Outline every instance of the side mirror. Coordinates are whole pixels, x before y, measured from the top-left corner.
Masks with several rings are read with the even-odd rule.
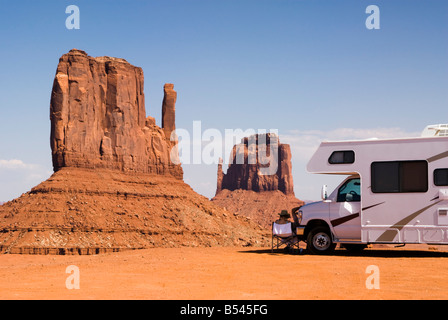
[[[322,187],[321,194],[321,199],[323,200],[327,200],[328,195],[327,194],[327,185],[323,185]]]
[[[347,193],[345,197],[346,198],[345,201],[347,202],[351,202],[355,199],[354,198],[353,194],[349,193]]]

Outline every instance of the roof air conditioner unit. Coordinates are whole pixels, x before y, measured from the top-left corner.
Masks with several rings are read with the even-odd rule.
[[[437,136],[444,137],[448,137],[448,124],[439,124],[437,125],[430,125],[426,127],[423,131],[421,135],[423,137],[432,137]]]

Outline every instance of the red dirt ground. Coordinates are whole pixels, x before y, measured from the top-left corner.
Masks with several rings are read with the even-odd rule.
[[[80,256],[31,255],[0,255],[0,299],[6,300],[15,299],[132,299],[195,300],[238,299],[247,300],[270,299],[276,300],[317,299],[448,299],[448,248],[422,246],[407,248],[370,248],[357,255],[351,255],[341,248],[332,256],[292,255],[281,252],[271,253],[270,248],[237,248],[233,247],[219,248],[154,248],[96,255]],[[67,290],[66,279],[71,275],[65,271],[70,264],[79,267],[80,289]],[[369,275],[365,269],[370,265],[378,265],[380,289],[366,289],[366,281]]]

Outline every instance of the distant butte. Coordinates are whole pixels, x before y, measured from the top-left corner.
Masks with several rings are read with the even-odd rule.
[[[240,144],[234,146],[232,152],[232,158],[226,174],[222,173],[222,165],[218,165],[218,170],[217,193],[224,189],[233,191],[238,189],[251,190],[256,192],[271,191],[279,190],[286,195],[294,195],[292,174],[291,155],[290,146],[287,144],[281,144],[277,135],[268,133],[260,135],[256,134],[249,137],[243,138]],[[276,154],[271,156],[271,152]],[[273,172],[269,172],[271,168]]]
[[[270,228],[271,223],[278,218],[278,214],[282,209],[290,210],[305,203],[295,197],[293,185],[291,157],[291,152],[289,144],[281,144],[277,135],[273,134],[265,134],[263,135],[254,135],[242,139],[241,143],[234,146],[228,168],[225,174],[222,168],[222,161],[218,164],[216,196],[211,201],[222,207],[247,217],[258,223],[265,228]],[[272,170],[267,170],[271,166]]]

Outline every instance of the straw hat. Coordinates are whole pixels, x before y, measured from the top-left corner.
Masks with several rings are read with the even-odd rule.
[[[285,217],[289,218],[290,216],[290,215],[287,210],[282,210],[279,214],[280,217]]]

